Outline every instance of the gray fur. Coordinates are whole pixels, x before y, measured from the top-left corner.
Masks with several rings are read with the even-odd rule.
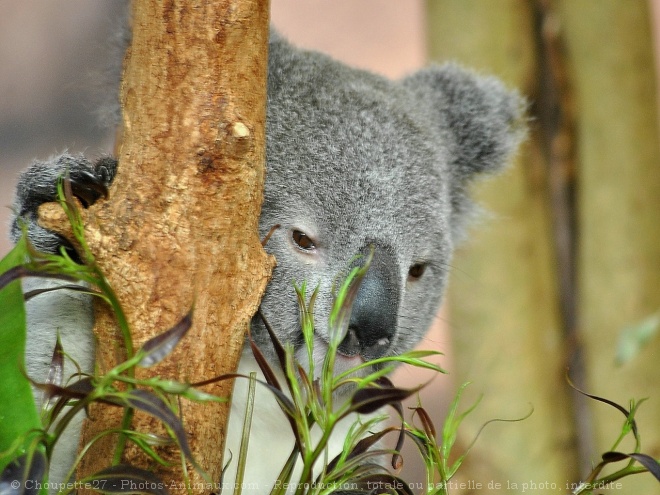
[[[447,281],[453,249],[462,236],[471,206],[466,190],[475,177],[502,169],[524,135],[522,99],[495,79],[479,76],[454,65],[432,66],[397,82],[345,66],[317,52],[298,50],[274,33],[270,45],[267,128],[267,174],[260,228],[262,238],[274,226],[280,224],[265,249],[276,256],[278,264],[260,308],[282,341],[294,343],[302,363],[306,358],[299,326],[299,314],[292,281],[306,282],[309,290],[320,287],[314,313],[318,361],[322,360],[329,337],[328,320],[335,289],[358,255],[374,250],[374,260],[357,298],[349,334],[342,347],[345,357],[337,362],[340,369],[355,364],[356,359],[398,354],[412,348],[422,338],[437,313]],[[82,156],[64,155],[33,164],[20,178],[15,211],[27,219],[30,238],[38,248],[53,252],[63,241],[35,224],[36,206],[53,197],[53,183],[66,168],[73,177],[87,170],[103,175]],[[255,319],[251,327],[258,342],[273,357],[262,323]],[[296,246],[293,234],[302,231],[314,242],[315,249],[305,251]],[[107,166],[100,182],[110,183]],[[413,267],[426,267],[420,275]]]
[[[282,225],[265,247],[278,258],[278,266],[261,305],[268,319],[287,341],[299,340],[297,310],[290,281],[307,281],[310,288],[321,286],[314,311],[318,334],[327,335],[327,320],[333,298],[331,288],[354,255],[373,243],[377,251],[388,253],[393,261],[388,267],[398,284],[396,334],[387,352],[398,353],[411,348],[420,340],[437,312],[446,281],[453,248],[463,234],[466,215],[472,206],[464,191],[477,174],[497,171],[505,164],[524,134],[521,123],[522,99],[493,78],[482,78],[453,64],[427,68],[397,83],[370,73],[352,69],[318,53],[294,49],[277,35],[271,43],[268,89],[267,152],[267,176],[261,222],[262,236],[275,224]],[[318,241],[315,254],[300,253],[290,241],[293,228],[304,231]],[[421,280],[408,280],[408,269],[419,261],[429,264]],[[373,318],[379,318],[379,309],[374,307]]]
[[[31,244],[38,250],[49,253],[58,253],[60,246],[70,248],[69,243],[60,236],[41,227],[37,222],[38,207],[43,203],[54,201],[57,197],[58,180],[62,177],[68,176],[74,186],[90,174],[100,183],[107,187],[111,182],[116,172],[116,162],[102,158],[93,165],[81,154],[75,155],[65,154],[50,157],[47,161],[35,160],[28,169],[21,174],[18,179],[13,207],[14,216],[11,225],[10,235],[13,241],[18,241],[25,225]]]

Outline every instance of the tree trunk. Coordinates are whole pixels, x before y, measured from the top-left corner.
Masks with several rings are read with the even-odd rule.
[[[462,475],[483,485],[482,493],[519,493],[526,482],[563,482],[577,478],[575,456],[571,448],[574,434],[564,376],[565,362],[553,247],[551,215],[545,162],[536,128],[531,134],[514,167],[495,179],[479,184],[474,190],[476,200],[487,212],[471,230],[469,243],[460,248],[452,264],[455,268],[450,285],[449,307],[455,362],[455,380],[459,383],[470,381],[473,394],[484,396],[477,409],[467,417],[458,432],[464,446],[474,439],[482,424],[493,418],[520,418],[535,409],[529,419],[513,424],[492,424],[482,432],[469,456]],[[527,96],[537,92],[539,61],[537,55],[533,5],[528,1],[444,0],[429,3],[430,41],[431,57],[435,60],[454,60],[483,72],[495,74]]]
[[[140,372],[193,383],[235,370],[247,327],[257,307],[273,266],[273,259],[266,256],[257,237],[264,176],[264,138],[269,7],[268,0],[169,1],[135,0],[133,8],[133,41],[127,53],[121,95],[123,110],[123,138],[119,154],[120,166],[108,201],[99,202],[86,213],[86,236],[98,262],[119,297],[131,325],[135,347],[172,326],[194,306],[193,327],[172,354],[155,368]],[[228,404],[195,404],[183,400],[180,410],[195,458],[216,482],[220,477]],[[95,331],[98,338],[97,363],[105,371],[124,357],[113,316],[99,304]],[[100,405],[91,409],[91,420],[84,429],[85,442],[102,430],[120,426],[121,410]],[[87,475],[107,466],[114,453],[116,434],[99,440],[87,456],[80,474]],[[158,420],[136,413],[132,428],[142,431],[164,432]],[[149,461],[130,443],[123,460],[146,467]],[[180,468],[157,471],[166,482],[183,480]],[[229,382],[207,387],[205,391],[228,397],[231,391]],[[162,455],[177,463],[179,454],[163,451]],[[192,482],[201,480],[189,469]],[[178,492],[186,491],[180,482]],[[194,488],[195,493],[209,490]]]
[[[566,0],[558,3],[558,12],[562,19],[576,96],[578,133],[579,237],[578,279],[581,324],[586,355],[589,391],[627,407],[630,399],[649,397],[636,416],[642,440],[642,451],[660,458],[660,400],[658,396],[660,341],[657,337],[630,362],[622,366],[614,365],[621,330],[648,317],[660,309],[660,156],[655,65],[649,8],[647,0],[619,1]],[[610,407],[595,402],[591,404],[598,453],[610,449],[620,430],[623,418]],[[621,494],[654,493],[658,484],[649,474],[622,480]],[[632,450],[632,443],[626,443],[619,448]]]
[[[658,391],[660,339],[655,338],[632,362],[620,368],[614,364],[620,330],[658,311],[660,307],[660,154],[650,16],[647,1],[540,0],[534,1],[443,0],[429,3],[432,56],[437,59],[451,58],[502,77],[529,95],[535,112],[529,144],[519,167],[478,189],[478,199],[494,214],[479,226],[471,242],[455,259],[450,302],[458,381],[472,380],[485,399],[466,422],[461,435],[470,441],[483,420],[520,415],[526,403],[534,405],[534,415],[521,424],[491,426],[482,434],[470,456],[470,478],[485,484],[483,493],[508,493],[521,490],[524,482],[556,483],[558,492],[584,472],[584,465],[595,465],[618,437],[623,420],[620,413],[600,403],[590,402],[587,407],[572,393],[567,393],[563,375],[565,366],[570,364],[570,374],[584,389],[627,406],[629,399],[651,398],[636,415],[642,438],[642,452],[658,457],[660,450]],[[650,474],[620,480],[622,493],[649,493],[658,488]],[[634,449],[630,442],[618,448],[628,452]],[[486,485],[501,482],[499,490]]]

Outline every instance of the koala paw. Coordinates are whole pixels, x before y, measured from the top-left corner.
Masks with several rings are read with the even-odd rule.
[[[81,169],[74,174],[70,172],[69,178],[73,195],[77,197],[86,209],[102,197],[108,198],[108,187],[111,182],[115,172],[117,163],[115,159],[109,157],[105,157],[97,161],[93,166],[91,170]]]
[[[29,240],[37,250],[49,253],[58,253],[60,246],[64,246],[68,251],[73,252],[70,243],[59,235],[38,225],[38,209],[41,204],[56,201],[58,178],[68,175],[73,193],[86,208],[93,204],[102,197],[107,197],[108,189],[116,173],[117,161],[110,157],[103,157],[93,164],[82,155],[73,155],[65,153],[44,161],[36,161],[20,175],[17,186],[11,230],[11,236],[14,241],[18,240],[22,233],[22,224],[26,225]]]

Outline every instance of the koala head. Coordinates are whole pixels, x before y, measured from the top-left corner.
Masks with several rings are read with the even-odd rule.
[[[400,81],[392,81],[364,71],[350,68],[319,53],[296,49],[276,34],[271,37],[268,88],[267,135],[267,174],[260,226],[262,237],[275,225],[280,225],[266,246],[278,263],[261,305],[262,311],[281,340],[294,344],[299,360],[306,360],[293,283],[307,282],[308,298],[315,287],[319,290],[314,308],[316,361],[321,362],[327,349],[329,316],[335,292],[358,255],[374,251],[373,260],[354,303],[348,334],[339,349],[337,366],[340,371],[366,359],[401,353],[413,347],[427,331],[438,309],[447,280],[453,250],[462,233],[471,206],[465,189],[476,176],[502,168],[524,135],[522,99],[493,78],[482,77],[453,65],[436,66],[420,71]],[[271,349],[259,320],[254,320],[252,333],[264,349]]]

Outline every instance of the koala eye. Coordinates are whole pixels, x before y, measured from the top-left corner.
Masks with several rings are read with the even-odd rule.
[[[417,263],[412,265],[409,269],[408,276],[409,280],[419,280],[423,275],[426,269],[427,264],[423,263]]]
[[[312,251],[316,249],[316,246],[313,240],[308,235],[303,232],[299,230],[292,230],[292,238],[297,247],[304,251]]]

